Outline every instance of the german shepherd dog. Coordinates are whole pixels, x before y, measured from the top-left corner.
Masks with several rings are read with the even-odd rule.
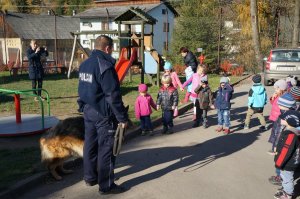
[[[63,168],[63,165],[66,160],[75,157],[83,157],[84,133],[84,121],[83,117],[72,117],[61,121],[55,126],[48,130],[46,134],[40,138],[41,159],[42,163],[44,163],[51,174],[56,180],[61,180],[62,178],[57,172],[57,168],[63,173],[72,173],[72,170],[67,170]]]

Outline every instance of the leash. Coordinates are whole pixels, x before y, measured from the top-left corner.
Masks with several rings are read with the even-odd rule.
[[[122,140],[123,142],[125,132],[125,128],[121,127],[123,126],[119,124],[116,130],[116,132],[114,138],[113,153],[114,156],[120,155],[119,154],[121,150],[122,144]]]

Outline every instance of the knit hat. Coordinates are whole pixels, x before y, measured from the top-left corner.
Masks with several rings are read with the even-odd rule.
[[[287,88],[287,84],[285,80],[281,79],[277,81],[274,83],[274,88],[279,88],[281,90],[286,90]]]
[[[170,84],[172,81],[171,77],[168,75],[163,75],[161,79],[162,84]]]
[[[171,70],[173,67],[171,63],[167,61],[166,61],[164,65],[164,70]]]
[[[296,102],[297,101],[300,101],[300,88],[296,86],[295,86],[291,88],[290,92],[294,98]]]
[[[144,93],[145,91],[146,93],[148,89],[146,84],[140,84],[138,87],[138,91]]]
[[[221,83],[228,83],[229,81],[230,80],[226,77],[221,77],[220,82]]]
[[[293,110],[289,110],[279,116],[281,119],[286,121],[288,125],[292,126],[293,127],[299,127],[300,125],[300,113],[297,111]]]
[[[252,77],[252,81],[255,83],[260,83],[261,81],[261,75],[257,74]]]
[[[280,106],[287,107],[285,108],[290,108],[294,107],[296,102],[295,101],[292,95],[293,94],[287,93],[284,94],[278,98],[278,100],[277,104]]]

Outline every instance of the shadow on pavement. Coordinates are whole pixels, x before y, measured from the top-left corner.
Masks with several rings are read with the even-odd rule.
[[[143,175],[131,179],[123,183],[124,186],[133,187],[145,182],[159,178],[175,170],[181,169],[185,172],[191,172],[200,168],[218,159],[232,154],[239,151],[252,144],[257,140],[261,132],[260,129],[249,133],[236,133],[225,136],[220,136],[195,145],[182,147],[168,147],[145,149],[121,154],[118,158],[118,163],[116,167],[131,166],[127,169],[123,170],[116,174],[117,177],[121,177],[142,171],[150,168],[154,166],[173,161],[177,161],[162,169]]]

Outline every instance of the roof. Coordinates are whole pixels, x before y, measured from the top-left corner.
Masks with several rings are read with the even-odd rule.
[[[133,5],[119,5],[121,6],[116,6],[100,7],[92,8],[80,13],[79,13],[73,17],[83,18],[87,18],[104,17],[106,18],[108,16],[114,18],[124,13],[132,7],[133,7]],[[143,11],[147,13],[158,6],[162,4],[164,4],[173,12],[175,16],[178,16],[178,13],[176,11],[169,3],[163,2],[164,3],[145,4],[136,4],[134,5],[135,8],[139,8]]]
[[[54,16],[48,15],[40,15],[20,13],[13,13],[9,12],[4,16],[6,21],[16,33],[20,38],[27,39],[55,39],[55,26],[54,28],[55,21]],[[69,16],[56,16],[57,39],[74,39],[70,32],[75,32],[80,29],[80,21],[78,18],[74,18]]]
[[[128,21],[133,19],[134,18],[140,18],[144,21],[151,24],[154,24],[158,21],[157,20],[139,8],[135,8],[131,7],[131,8],[117,17],[116,16],[115,21]]]

